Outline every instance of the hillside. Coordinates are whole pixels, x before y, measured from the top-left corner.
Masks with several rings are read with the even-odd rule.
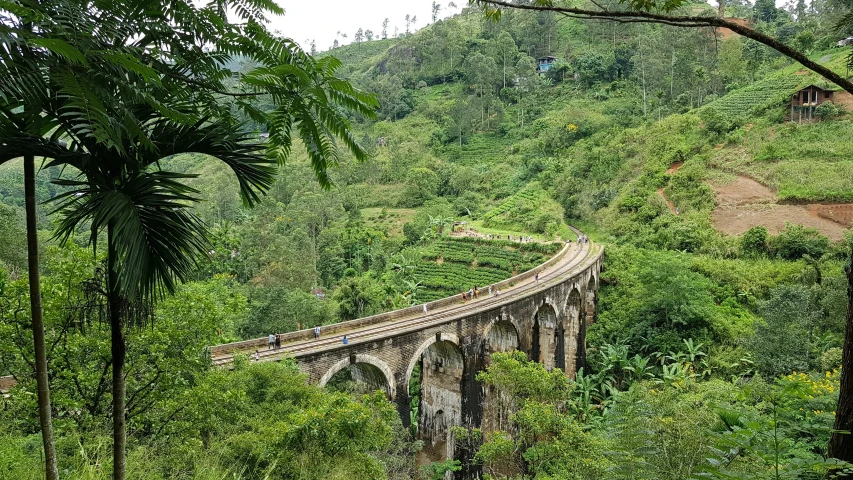
[[[181,184],[180,195],[128,213],[127,219],[157,220],[161,209],[180,208],[207,228],[175,289],[144,302],[123,298],[134,310],[125,327],[128,478],[371,480],[521,478],[629,480],[825,478],[834,464],[827,447],[838,410],[846,322],[848,261],[853,217],[853,104],[850,97],[774,51],[729,32],[642,23],[611,24],[543,12],[506,10],[496,23],[471,6],[445,19],[437,2],[431,18],[393,38],[355,42],[315,56],[339,58],[337,93],[312,90],[330,103],[316,112],[341,147],[354,139],[369,157],[360,162],[344,147],[328,158],[333,186],[321,189],[315,171],[318,145],[310,135],[294,141],[268,190],[249,209],[229,164],[195,152],[169,156],[139,174],[163,175]],[[52,212],[53,201],[81,174],[70,167],[42,169],[36,180],[42,294],[58,455],[64,478],[102,479],[111,464],[113,334],[103,298],[109,249],[90,243],[90,224],[76,224],[66,243],[52,236],[64,212]],[[19,382],[0,399],[0,478],[43,479],[33,359],[21,160],[0,165],[0,373]],[[443,325],[440,309],[399,330],[425,336],[415,341],[367,336],[365,331],[325,326],[403,308],[421,313],[421,303],[488,286],[541,264],[579,235],[589,235],[604,264],[591,278],[559,274],[582,288],[550,295],[551,278],[517,310],[488,305],[472,321],[472,335]],[[773,36],[841,73],[852,47],[836,48],[834,26],[847,6],[790,2],[784,9],[762,0],[727,4],[721,13]],[[243,100],[257,108],[228,119],[252,140],[275,142],[276,126],[256,119],[293,93],[256,99],[242,91],[221,110],[236,111]],[[252,346],[233,358],[233,370],[213,368],[208,346],[245,341]],[[820,88],[822,106],[792,116],[791,97],[810,84]],[[335,367],[308,375],[291,356],[296,348]],[[352,109],[351,86],[376,95],[375,115]],[[685,1],[677,12],[716,16],[715,5]],[[280,350],[266,339],[299,330],[307,335]],[[403,358],[390,375],[380,346]],[[176,259],[187,253],[163,239]],[[331,380],[325,387],[309,384],[308,378]],[[293,126],[312,126],[304,115]],[[278,82],[278,70],[262,75]]]

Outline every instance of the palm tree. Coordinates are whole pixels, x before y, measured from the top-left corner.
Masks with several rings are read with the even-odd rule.
[[[274,162],[288,159],[294,135],[304,143],[319,182],[325,187],[332,185],[327,167],[337,164],[337,139],[360,161],[368,155],[355,140],[341,108],[371,118],[377,101],[333,75],[341,63],[332,57],[316,61],[290,40],[273,37],[262,26],[265,14],[282,14],[281,8],[263,0],[241,1],[237,22],[227,22],[228,0],[215,0],[198,9],[192,1],[153,2],[105,1],[96,5],[79,0],[16,1],[14,14],[0,6],[0,111],[0,163],[23,155],[33,165],[37,155],[53,159],[52,165],[74,164],[86,180],[76,185],[82,198],[91,199],[87,217],[69,215],[63,223],[63,236],[72,230],[74,220],[95,219],[106,230],[109,256],[115,261],[108,267],[111,322],[118,322],[131,304],[128,299],[147,298],[180,280],[206,237],[197,219],[182,206],[193,201],[193,192],[181,183],[182,176],[149,170],[152,160],[182,150],[157,135],[172,135],[183,127],[206,133],[225,143],[192,145],[199,151],[211,146],[235,170],[246,204],[252,204],[269,185]],[[163,202],[134,210],[151,222],[162,217],[181,229],[165,232],[183,237],[181,249],[163,251],[162,263],[140,254],[140,244],[125,245],[138,239],[128,232],[140,231],[142,216],[133,225],[130,218],[118,217],[117,207],[135,208],[132,199]],[[240,152],[242,137],[234,137],[237,125],[218,121],[230,117],[234,108],[271,133],[266,158],[256,150]],[[123,381],[114,367],[115,410],[114,479],[124,479]],[[240,89],[225,88],[233,75],[224,65],[235,55],[244,55],[260,66],[240,79]],[[55,478],[50,430],[50,404],[39,397],[49,478]],[[114,328],[114,364],[123,365],[123,336],[120,328]],[[47,392],[46,360],[39,379],[39,392]],[[23,124],[13,121],[22,104],[26,106]],[[70,214],[71,201],[63,197],[59,209]],[[258,109],[258,98],[273,103],[270,109]],[[130,104],[150,106],[142,116]],[[166,244],[179,238],[145,239]],[[59,138],[71,139],[69,148],[56,142]],[[37,256],[32,258],[30,272],[38,266]],[[44,340],[34,337],[37,353]],[[42,138],[42,134],[53,130],[52,138]],[[27,210],[34,224],[34,207]],[[37,289],[38,277],[29,277]],[[34,313],[34,332],[39,317]]]
[[[45,458],[46,478],[50,480],[58,480],[58,467],[53,436],[52,415],[46,347],[45,342],[45,331],[42,312],[39,262],[35,183],[36,172],[35,165],[35,157],[27,154],[24,158],[25,201],[27,244],[28,277],[31,315],[31,324],[35,356],[34,363],[36,374],[38,410]]]
[[[49,378],[41,297],[35,183],[36,176],[35,155],[30,151],[23,155],[24,164],[25,206],[27,245],[28,277],[30,300],[31,324],[34,348],[34,360],[39,418],[42,435],[46,475],[47,480],[57,480],[59,475],[53,433]],[[14,107],[5,102],[0,102],[0,139],[0,145],[9,144],[13,136],[26,132],[39,138],[48,133],[55,125],[49,120],[40,116],[40,109],[31,105],[18,105]],[[0,165],[18,156],[0,156]]]
[[[198,201],[197,192],[183,182],[191,176],[160,170],[159,160],[180,153],[201,153],[222,161],[231,168],[240,184],[242,197],[251,206],[273,181],[276,161],[264,155],[263,145],[248,143],[249,137],[227,121],[201,121],[190,126],[160,117],[153,110],[136,115],[140,119],[145,119],[146,137],[152,140],[151,145],[128,144],[119,149],[105,147],[92,138],[83,137],[69,145],[69,155],[58,162],[75,168],[80,172],[77,178],[54,181],[70,190],[52,199],[61,218],[55,235],[66,242],[81,225],[89,225],[91,243],[96,246],[102,236],[106,235],[106,312],[111,330],[114,456],[114,478],[124,478],[126,434],[125,419],[125,329],[148,319],[151,302],[166,292],[173,293],[177,281],[185,280],[208,250],[208,235],[205,224],[191,212],[192,204]]]

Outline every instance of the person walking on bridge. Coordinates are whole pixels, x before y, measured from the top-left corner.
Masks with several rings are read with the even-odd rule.
[[[314,338],[317,339],[320,337],[320,326],[315,326],[314,329]]]
[[[281,334],[278,334],[278,332],[275,336],[275,350],[276,350],[280,349],[281,345]]]
[[[344,335],[342,340],[342,344],[344,345],[348,345],[348,339],[347,335]]]
[[[539,275],[538,271],[535,275],[535,281],[538,285],[539,281]]]
[[[270,350],[274,348],[275,342],[275,335],[271,333],[268,338],[268,350]]]

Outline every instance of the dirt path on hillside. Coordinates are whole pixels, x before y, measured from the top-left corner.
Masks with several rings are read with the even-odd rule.
[[[665,202],[668,206],[670,210],[673,214],[677,215],[679,214],[678,210],[674,204],[667,198],[664,192],[664,188],[659,188],[657,192]],[[667,174],[672,175],[676,173],[684,164],[683,160],[672,164],[666,171]]]
[[[677,172],[683,165],[685,163],[682,161],[681,161],[673,163],[667,170],[666,173],[669,174],[673,174]]]
[[[775,193],[767,187],[749,178],[740,176],[734,181],[724,185],[711,185],[716,197],[717,206],[712,213],[712,220],[715,228],[726,234],[738,236],[754,226],[764,226],[771,234],[776,234],[784,230],[786,223],[798,224],[816,229],[831,239],[836,240],[843,238],[843,232],[853,224],[853,204],[836,204],[832,205],[816,204],[794,205],[776,204]]]
[[[664,188],[659,188],[657,192],[667,204],[670,210],[673,214],[677,215],[679,214],[675,206],[666,196],[664,192]]]

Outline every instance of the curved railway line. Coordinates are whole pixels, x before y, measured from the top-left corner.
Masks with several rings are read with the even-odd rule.
[[[546,289],[576,272],[585,269],[589,263],[596,261],[600,247],[593,243],[567,243],[560,252],[544,264],[502,282],[507,285],[499,296],[482,296],[478,299],[455,302],[424,314],[411,308],[380,315],[392,317],[398,312],[409,310],[408,314],[392,320],[356,326],[351,329],[337,328],[334,332],[318,339],[297,340],[285,343],[277,350],[266,350],[266,338],[221,345],[211,348],[213,365],[226,367],[233,362],[235,355],[259,353],[259,361],[276,361],[286,357],[299,357],[376,341],[454,321],[477,312],[491,310]],[[303,337],[313,335],[310,330],[295,332]],[[335,326],[344,327],[347,322],[324,326],[325,330]],[[349,344],[342,344],[342,338],[346,334]],[[533,278],[537,270],[539,274],[538,281]],[[551,266],[547,264],[558,258]],[[448,299],[437,301],[447,303]]]

